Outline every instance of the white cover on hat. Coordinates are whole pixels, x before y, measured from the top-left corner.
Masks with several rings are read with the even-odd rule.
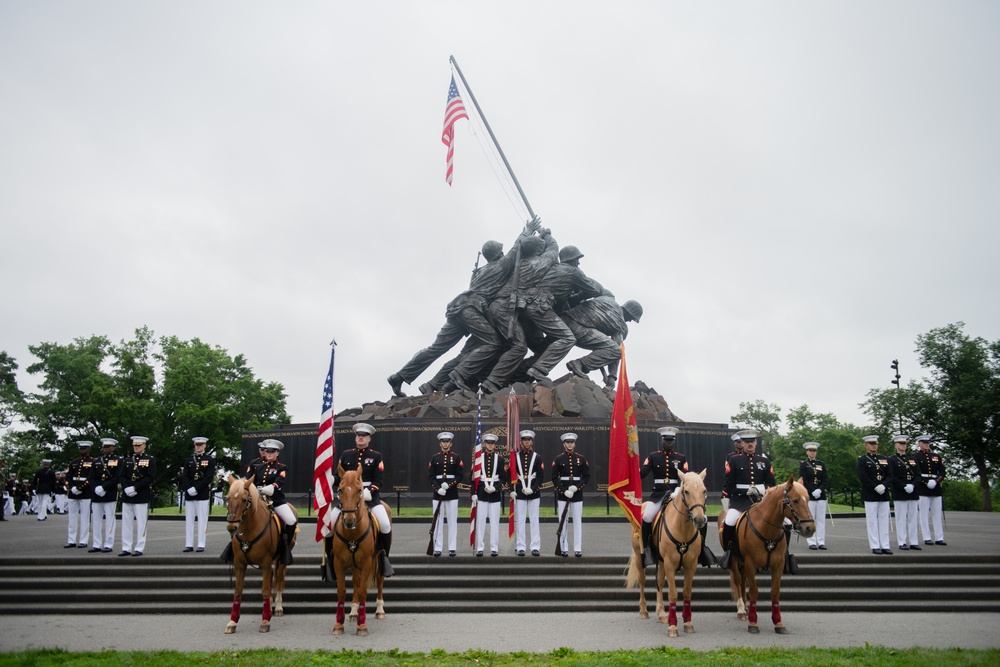
[[[739,441],[741,438],[739,432],[732,434],[731,439],[733,441]]]
[[[804,443],[803,447],[807,450],[812,449],[818,449],[820,445],[819,443],[813,442],[806,442],[808,443]]]
[[[879,436],[877,435],[867,435],[863,437],[863,441],[867,443],[868,442],[878,442]]]
[[[103,447],[108,445],[115,446],[118,444],[118,440],[111,438],[101,438],[100,441]]]
[[[746,439],[755,438],[759,437],[760,431],[756,429],[745,429],[738,431],[737,435],[742,439]]]
[[[142,436],[131,436],[131,440],[133,444],[141,443],[144,444],[148,442],[148,437]]]
[[[273,448],[278,450],[282,450],[284,445],[281,441],[274,439],[265,439],[259,443],[259,448]]]
[[[192,442],[196,445],[202,444],[206,444],[208,442],[208,438],[206,437],[202,437],[198,436],[200,437],[194,437]]]
[[[561,435],[561,440],[565,442],[566,441],[575,441],[579,439],[576,433],[568,432],[570,433],[565,433]]]
[[[90,441],[77,441],[76,445],[77,444],[79,448],[87,448],[91,447],[93,443]]]
[[[657,432],[661,437],[672,437],[676,438],[676,436],[679,432],[680,428],[669,426],[665,426],[658,429]]]
[[[454,440],[454,435],[450,432],[442,432],[437,435],[437,440]]]
[[[522,430],[520,433],[520,439],[534,439],[535,435],[534,431],[530,430]]]
[[[928,442],[932,441],[932,439],[931,435],[927,434],[923,434],[919,436],[918,435],[917,442]]]
[[[355,433],[365,433],[369,435],[373,435],[376,431],[374,427],[369,424],[365,423],[358,423],[354,425],[353,429]]]
[[[497,435],[490,433],[486,433],[488,434],[483,434],[482,439],[485,442],[497,442],[499,439]]]
[[[909,436],[908,436],[904,434],[900,434],[895,436],[894,436],[892,440],[895,444],[897,442],[901,442],[905,443],[909,441]]]

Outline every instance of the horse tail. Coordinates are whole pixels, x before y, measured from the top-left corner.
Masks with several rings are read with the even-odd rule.
[[[644,583],[644,566],[642,560],[642,556],[636,543],[636,539],[633,538],[632,543],[631,556],[630,556],[625,585],[626,589],[635,589],[640,587],[641,583]]]

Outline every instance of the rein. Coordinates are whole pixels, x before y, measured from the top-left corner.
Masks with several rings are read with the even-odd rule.
[[[349,539],[339,532],[335,525],[333,532],[335,538],[339,538],[347,547],[351,555],[351,561],[354,568],[357,569],[358,565],[356,561],[356,553],[361,544],[367,537],[371,531],[374,521],[369,509],[365,506],[365,512],[368,518],[368,523],[361,535],[355,539]],[[351,510],[344,509],[341,504],[341,514],[337,522],[344,527],[347,532],[356,531],[357,525],[353,528],[349,528],[344,520],[346,514],[359,514],[363,504],[359,504],[358,507]]]
[[[238,518],[229,513],[227,516],[227,524],[236,524],[236,528],[232,533],[233,538],[237,540],[243,553],[247,554],[253,547],[258,542],[270,531],[271,525],[271,519],[269,515],[267,520],[264,524],[262,530],[252,539],[248,541],[243,526],[249,514],[254,514],[249,510],[253,509],[253,500],[248,490],[246,500],[242,507],[242,511],[238,513]]]
[[[697,530],[693,513],[696,508],[700,507],[704,510],[706,509],[703,503],[693,505],[689,505],[683,491],[683,487],[680,487],[677,495],[681,498],[687,513],[688,520],[695,528],[693,537],[686,542],[682,542],[675,537],[670,531],[664,516],[661,514],[661,524],[665,533],[674,545],[680,555],[683,557],[690,547],[700,536],[700,532]],[[677,496],[669,504],[679,515],[684,513],[676,506]]]
[[[764,536],[754,524],[751,513],[755,509],[759,508],[763,502],[752,506],[745,514],[748,525],[753,534],[763,543],[767,554],[766,568],[770,568],[771,553],[784,538],[784,529],[783,525],[773,523],[764,517],[763,522],[769,526],[778,530],[778,537],[772,540]],[[815,522],[813,519],[800,519],[791,504],[786,486],[781,502],[780,516],[784,516],[784,508],[788,509],[792,516],[792,526],[796,533],[800,533],[803,523]]]

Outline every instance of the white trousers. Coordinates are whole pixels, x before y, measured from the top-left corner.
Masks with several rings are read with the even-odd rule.
[[[647,502],[643,510],[642,521],[650,524],[654,521],[657,514],[660,510],[661,506],[660,502]]]
[[[560,536],[559,549],[564,552],[568,551],[568,535],[570,522],[572,521],[574,528],[574,552],[582,553],[582,509],[583,503],[582,502],[569,502],[570,507],[566,514],[567,518]],[[563,510],[567,503],[565,500],[557,500],[557,518],[561,518]]]
[[[825,522],[828,500],[811,500],[808,504],[813,517],[815,521],[815,526],[816,530],[813,537],[807,538],[808,545],[825,546]]]
[[[391,526],[388,514],[382,504],[378,503],[368,507],[379,523],[379,533],[386,534],[391,532]],[[341,514],[341,508],[334,506],[329,516],[329,526],[335,526]]]
[[[289,504],[286,503],[279,506],[273,507],[273,510],[284,525],[295,525],[297,522],[297,515]]]
[[[122,503],[122,516],[123,522],[121,534],[122,544],[122,551],[141,552],[145,551],[147,521],[148,515],[148,503]]]
[[[68,534],[67,544],[87,545],[90,535],[91,507],[91,500],[88,499],[80,500],[69,499]]]
[[[37,496],[38,500],[37,507],[36,506],[37,518],[44,521],[47,517],[47,512],[51,509],[52,505],[49,494],[48,493]]]
[[[918,500],[919,510],[919,519],[920,527],[924,540],[944,541],[944,535],[942,519],[943,509],[942,500],[942,496],[920,496]],[[933,539],[931,536],[931,524],[933,527]]]
[[[114,500],[109,502],[92,502],[91,509],[91,520],[92,544],[93,548],[109,549],[113,547],[116,523],[115,509],[117,504]]]
[[[14,514],[14,503],[12,497],[4,493],[3,500],[3,506],[2,511],[5,516],[10,516]]]
[[[434,527],[434,552],[441,552],[443,539],[442,532],[442,524],[446,515],[448,523],[448,551],[457,551],[458,507],[458,498],[451,500],[432,500],[432,510],[436,512],[439,504],[443,506],[438,514]]]
[[[899,546],[919,544],[918,533],[918,500],[894,501],[897,541]]]
[[[56,494],[55,498],[55,509],[57,513],[64,514],[68,512],[68,496],[65,494]]]
[[[195,547],[195,524],[197,520],[197,546],[200,550],[205,548],[207,531],[209,508],[209,500],[187,499],[185,509],[185,548]]]
[[[731,507],[727,512],[724,522],[727,525],[731,526],[735,526],[739,518],[742,514],[742,511]]]
[[[890,549],[889,524],[889,503],[885,501],[865,501],[865,506],[867,533],[870,549]]]
[[[490,527],[490,549],[491,553],[498,553],[499,549],[499,525],[501,502],[487,502],[479,501],[477,505],[477,516],[475,537],[476,553],[484,552],[485,529],[488,520]]]
[[[515,502],[515,551],[525,551],[525,520],[530,521],[530,547],[532,551],[541,549],[540,541],[539,514],[540,499],[524,500],[517,498]]]

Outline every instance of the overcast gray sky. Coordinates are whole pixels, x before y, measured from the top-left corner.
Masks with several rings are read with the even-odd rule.
[[[905,382],[919,371],[913,350],[917,335],[961,319],[971,335],[1000,339],[997,304],[1000,183],[1000,3],[992,2],[570,2],[0,2],[0,229],[3,305],[0,347],[18,359],[22,389],[34,389],[29,344],[102,334],[117,342],[145,324],[161,335],[196,338],[246,356],[259,377],[284,384],[294,421],[317,421],[332,336],[337,338],[336,410],[392,395],[384,379],[434,338],[448,301],[465,288],[481,242],[494,237],[508,245],[523,225],[524,211],[505,192],[480,144],[489,142],[481,128],[459,121],[454,186],[444,182],[445,148],[439,139],[454,54],[535,209],[559,241],[582,249],[584,270],[624,299],[638,299],[646,311],[626,343],[630,379],[655,387],[685,421],[727,422],[741,402],[760,398],[788,409],[801,404],[863,426],[860,404],[869,388],[889,386],[891,359],[900,358]]]

